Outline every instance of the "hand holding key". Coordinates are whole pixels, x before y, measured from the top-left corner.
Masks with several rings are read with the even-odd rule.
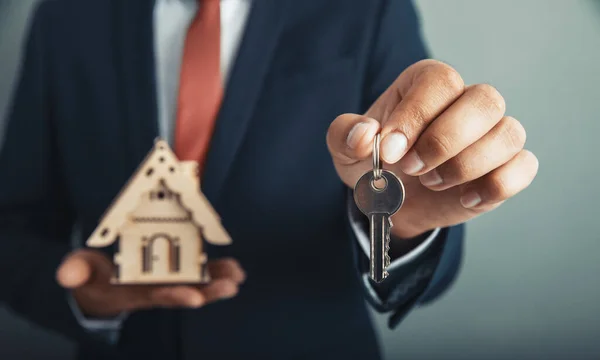
[[[381,168],[379,152],[379,142],[380,135],[378,134],[374,143],[373,152],[373,170],[366,173],[359,179],[354,189],[354,199],[359,209],[369,218],[370,226],[370,278],[379,283],[388,276],[387,268],[390,264],[389,252],[390,240],[390,229],[393,225],[390,219],[400,208],[404,199],[404,188],[402,182],[392,173]]]
[[[402,207],[390,218],[394,225],[390,230],[395,238],[411,238],[437,228],[463,223],[498,206],[527,187],[533,181],[538,169],[538,159],[530,152],[523,149],[526,136],[525,130],[517,120],[505,114],[505,102],[497,90],[486,84],[466,86],[457,71],[445,64],[432,60],[423,60],[407,68],[372,105],[364,115],[346,114],[339,116],[332,122],[327,135],[327,144],[340,178],[348,187],[353,188],[364,174],[373,170],[372,162],[373,146],[376,134],[381,134],[381,156],[386,168],[403,182],[407,194]]]

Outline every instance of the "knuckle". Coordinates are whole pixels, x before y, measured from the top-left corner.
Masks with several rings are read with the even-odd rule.
[[[490,115],[494,115],[499,113],[504,114],[506,107],[505,99],[496,88],[488,84],[475,84],[472,89],[475,99],[476,106],[481,110],[486,113]]]
[[[469,174],[473,174],[475,169],[474,168],[472,162],[458,156],[449,160],[444,164],[440,168],[440,172],[445,181],[449,183],[461,182],[463,180],[468,178]]]
[[[519,121],[512,117],[505,117],[501,122],[501,135],[503,139],[506,143],[509,148],[516,150],[522,149],[525,144],[526,140],[526,131],[522,125]]]
[[[512,196],[513,190],[511,185],[506,177],[501,176],[497,174],[491,174],[489,178],[489,186],[488,190],[490,199],[494,201],[499,201],[507,199]]]
[[[444,156],[451,154],[452,142],[450,138],[442,133],[436,132],[425,137],[422,144],[417,152],[421,154],[430,154],[435,157]]]
[[[458,72],[453,68],[445,64],[441,63],[437,65],[437,75],[440,82],[444,89],[446,89],[452,94],[460,92],[464,89],[464,81]]]
[[[425,79],[427,83],[434,85],[437,91],[441,91],[449,98],[454,98],[459,94],[463,92],[465,84],[461,76],[455,69],[448,65],[440,62],[435,62],[423,68],[422,72],[420,75]]]
[[[424,99],[415,98],[411,100],[411,104],[410,108],[406,109],[406,116],[411,119],[410,123],[421,125],[427,123],[430,116],[430,107]],[[409,123],[405,117],[395,119],[395,124],[396,128],[405,131],[409,131],[406,128]]]
[[[442,63],[438,60],[429,58],[427,59],[423,59],[418,61],[411,66],[419,67],[423,67],[435,65]]]

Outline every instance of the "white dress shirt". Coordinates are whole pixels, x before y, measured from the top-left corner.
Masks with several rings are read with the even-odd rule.
[[[154,11],[154,41],[156,65],[158,112],[159,129],[162,137],[172,144],[176,117],[180,67],[187,30],[199,7],[197,0],[156,0]],[[227,80],[242,38],[253,0],[221,0],[221,47],[220,66],[225,85]],[[83,326],[90,330],[95,331],[115,329],[119,327],[122,317],[111,320],[96,320],[86,319],[76,306],[72,306],[76,315]],[[389,271],[407,263],[414,259],[428,247],[438,235],[440,229],[436,229],[423,243],[406,255],[393,261],[390,265]],[[369,256],[370,251],[369,238],[364,228],[353,217],[349,207],[350,222],[362,249]],[[374,298],[378,298],[368,280],[368,273],[363,277]],[[352,207],[351,198],[347,205]]]

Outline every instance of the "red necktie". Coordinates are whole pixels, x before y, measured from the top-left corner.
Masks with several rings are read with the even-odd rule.
[[[223,95],[223,88],[220,70],[220,0],[200,0],[198,13],[190,25],[185,42],[181,67],[178,101],[177,118],[175,128],[175,153],[181,161],[193,160],[198,162],[199,169],[201,173],[205,161],[206,155]]]

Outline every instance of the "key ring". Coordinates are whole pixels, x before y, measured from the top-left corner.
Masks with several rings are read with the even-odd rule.
[[[373,175],[375,180],[380,180],[382,176],[382,170],[380,160],[380,134],[378,133],[375,137],[374,141],[373,150]]]

